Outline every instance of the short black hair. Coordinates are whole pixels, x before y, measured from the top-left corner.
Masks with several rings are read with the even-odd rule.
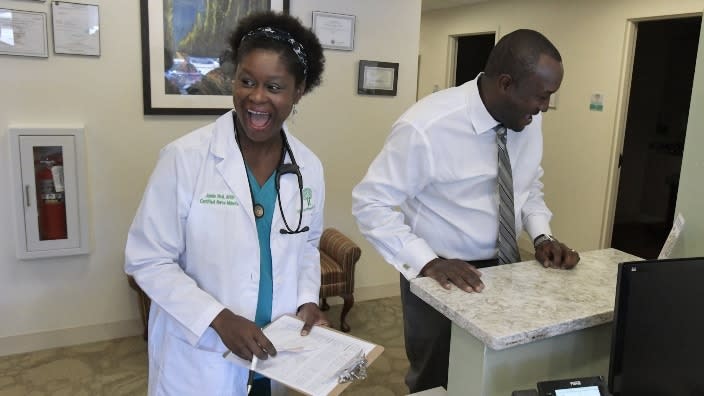
[[[517,83],[534,72],[536,68],[541,55],[546,55],[561,63],[562,61],[561,55],[555,46],[542,34],[536,31],[528,29],[519,29],[506,35],[499,40],[489,56],[484,72],[489,77],[497,77],[502,74],[509,74]]]
[[[241,20],[229,39],[229,44],[232,51],[232,57],[234,65],[239,65],[242,58],[254,49],[266,49],[276,51],[283,59],[287,68],[295,78],[297,85],[305,80],[305,86],[304,95],[320,84],[325,62],[322,47],[317,37],[310,29],[305,27],[298,18],[286,14],[270,11],[265,11],[251,14]],[[307,71],[304,76],[303,66],[290,46],[284,42],[263,37],[252,37],[242,42],[243,36],[261,27],[271,27],[288,33],[303,47],[307,61]]]

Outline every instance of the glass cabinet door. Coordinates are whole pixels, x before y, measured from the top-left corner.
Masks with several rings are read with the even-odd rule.
[[[75,145],[73,136],[62,136],[19,136],[21,168],[21,177],[24,190],[24,208],[27,251],[36,251],[77,248],[80,243],[80,237],[78,217],[78,207]]]

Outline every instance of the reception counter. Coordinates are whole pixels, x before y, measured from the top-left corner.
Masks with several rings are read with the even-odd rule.
[[[635,256],[613,249],[580,253],[581,261],[573,270],[546,269],[536,261],[532,261],[481,269],[485,289],[480,293],[467,293],[454,287],[450,290],[444,289],[432,278],[419,278],[411,281],[411,291],[453,321],[448,386],[448,395],[486,396],[510,395],[513,390],[535,388],[537,381],[584,376],[607,375],[610,350],[610,342],[618,262],[641,260]]]

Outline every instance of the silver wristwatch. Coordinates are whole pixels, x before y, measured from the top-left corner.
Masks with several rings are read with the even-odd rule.
[[[547,234],[542,234],[535,238],[534,243],[534,248],[536,248],[543,243],[547,241],[556,241],[558,240],[551,235]]]

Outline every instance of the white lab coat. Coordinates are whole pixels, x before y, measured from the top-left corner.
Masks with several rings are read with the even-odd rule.
[[[201,128],[167,145],[162,151],[128,235],[125,268],[152,300],[149,323],[149,395],[246,395],[247,368],[225,361],[221,356],[227,349],[209,324],[222,309],[228,308],[237,315],[254,320],[257,302],[260,268],[260,252],[248,181],[242,155],[235,141],[232,112],[218,118],[214,123]],[[304,192],[302,227],[309,226],[311,231],[286,236],[278,231],[285,227],[277,203],[273,215],[270,240],[272,259],[273,287],[272,319],[296,312],[297,307],[308,302],[317,303],[320,285],[320,270],[318,246],[323,220],[324,188],[322,165],[317,157],[284,127],[289,144],[302,173]],[[292,228],[297,227],[300,202],[297,177],[287,174],[281,178],[280,197],[287,221]],[[285,163],[291,162],[287,153]]]

